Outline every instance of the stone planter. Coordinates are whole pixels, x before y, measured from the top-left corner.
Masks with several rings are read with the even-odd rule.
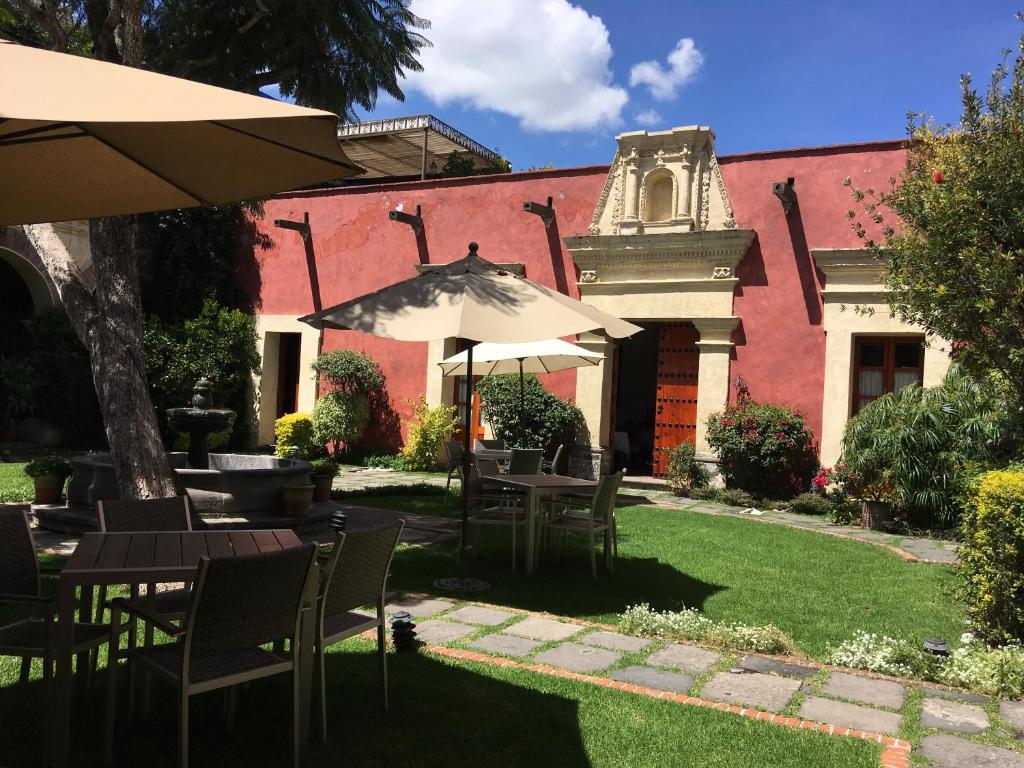
[[[290,517],[304,517],[312,505],[315,489],[313,485],[287,485],[282,487],[285,514]]]
[[[33,478],[35,489],[35,503],[40,504],[56,504],[60,502],[63,490],[64,484],[67,479],[65,475],[46,474]]]
[[[318,474],[311,474],[310,479],[314,487],[313,498],[313,502],[325,502],[330,501],[330,493],[331,493],[334,475]]]
[[[877,530],[885,528],[893,519],[892,508],[890,504],[884,501],[862,500],[862,527],[869,530]]]

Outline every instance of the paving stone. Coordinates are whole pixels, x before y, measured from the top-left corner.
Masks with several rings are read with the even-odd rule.
[[[905,687],[901,684],[890,681],[862,677],[839,672],[833,672],[822,692],[827,695],[840,697],[864,703],[898,709],[902,707],[905,697]]]
[[[1000,703],[1000,713],[1003,719],[1017,731],[1024,734],[1024,702],[1020,701],[1005,701]]]
[[[719,654],[696,647],[682,644],[670,644],[649,656],[645,663],[654,665],[675,667],[691,673],[700,674],[706,671],[716,664],[722,658]]]
[[[581,643],[613,650],[627,652],[638,652],[648,647],[654,641],[647,639],[628,636],[610,632],[599,631],[586,635],[580,639]]]
[[[807,698],[802,702],[799,712],[801,718],[849,728],[879,733],[897,733],[902,718],[899,714],[848,703],[813,696]]]
[[[504,629],[504,633],[515,635],[545,642],[561,641],[579,633],[584,627],[554,620],[536,617],[530,617]]]
[[[772,673],[788,677],[803,679],[810,677],[819,672],[815,668],[797,664],[784,662],[759,656],[746,656],[740,662],[740,667],[745,670],[756,672]]]
[[[576,643],[568,642],[557,646],[541,653],[534,657],[534,662],[559,667],[580,673],[587,673],[606,668],[617,662],[621,658],[621,654],[612,651]]]
[[[694,685],[694,676],[657,669],[646,666],[631,666],[615,670],[608,675],[612,679],[631,683],[655,689],[677,693],[685,693]]]
[[[543,644],[537,641],[498,633],[484,636],[468,643],[469,647],[480,650],[509,656],[526,657]]]
[[[479,606],[465,606],[446,615],[447,618],[471,624],[490,626],[500,625],[516,616],[518,614]]]
[[[701,689],[701,695],[706,698],[724,701],[753,708],[777,712],[781,711],[800,686],[800,681],[759,673],[732,674],[725,671],[716,675]]]
[[[989,725],[988,718],[984,710],[976,705],[936,698],[925,698],[922,703],[921,724],[926,727],[969,734],[979,734],[985,731]]]
[[[429,598],[406,598],[390,603],[386,608],[386,612],[392,614],[400,611],[404,611],[415,617],[429,616],[446,611],[454,607],[454,603],[446,600]]]
[[[984,695],[954,690],[949,690],[924,686],[920,686],[921,691],[925,696],[930,697],[947,699],[951,700],[982,704],[989,702],[991,697]]]
[[[968,741],[955,736],[942,734],[927,736],[921,742],[920,754],[930,759],[936,768],[1024,768],[1024,754],[1001,748]]]
[[[432,643],[449,643],[460,639],[476,631],[475,627],[469,625],[437,619],[432,619],[422,622],[417,622],[415,631],[419,640]]]

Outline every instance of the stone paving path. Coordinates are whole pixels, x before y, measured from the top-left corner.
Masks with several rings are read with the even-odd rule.
[[[877,678],[764,656],[711,650],[686,643],[628,636],[585,622],[428,596],[407,596],[390,603],[388,611],[405,610],[415,617],[419,639],[431,644],[476,650],[487,654],[598,677],[755,710],[884,736],[906,738],[908,733],[921,739],[919,752],[941,768],[1024,768],[1024,702],[998,701],[990,697]]]

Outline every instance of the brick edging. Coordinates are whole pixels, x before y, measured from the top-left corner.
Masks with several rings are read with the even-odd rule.
[[[432,644],[425,647],[427,652],[435,655],[458,660],[527,671],[645,696],[684,705],[711,709],[799,730],[811,730],[828,734],[856,738],[877,743],[883,746],[880,761],[880,768],[909,768],[911,749],[910,742],[876,733],[794,718],[756,709],[741,707],[723,702],[716,702],[684,694],[675,693],[608,678],[582,674],[543,664],[529,664],[502,657],[498,657],[467,650]]]

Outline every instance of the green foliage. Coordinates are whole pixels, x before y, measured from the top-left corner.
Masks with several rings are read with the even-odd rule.
[[[24,466],[24,472],[28,477],[35,478],[47,475],[54,475],[60,477],[68,477],[71,473],[71,464],[66,458],[56,455],[49,455],[34,459]]]
[[[987,472],[981,476],[965,509],[961,523],[962,543],[960,549],[960,593],[972,623],[981,635],[996,642],[1024,641],[1024,472],[1013,470]]]
[[[752,495],[738,488],[693,487],[686,495],[695,500],[703,500],[730,506],[745,508],[753,507],[756,501]]]
[[[382,389],[385,383],[385,378],[378,363],[371,356],[354,350],[341,348],[319,355],[312,365],[313,370],[328,384],[332,391],[347,394],[356,394],[369,395]]]
[[[788,510],[799,514],[816,515],[825,515],[832,511],[833,505],[829,500],[820,494],[812,493],[803,493],[790,500],[788,504]]]
[[[673,493],[680,496],[686,496],[695,488],[706,488],[710,480],[710,473],[704,464],[696,459],[694,447],[686,442],[676,446],[669,451],[668,482]]]
[[[313,468],[312,474],[315,475],[335,477],[340,473],[340,467],[332,458],[324,457],[311,461]]]
[[[481,400],[481,418],[489,424],[496,438],[505,440],[508,447],[540,448],[545,450],[546,455],[551,455],[559,444],[576,442],[577,436],[585,427],[585,420],[579,408],[569,401],[561,399],[546,390],[534,374],[524,375],[522,396],[520,392],[519,374],[485,376],[477,385]]]
[[[328,393],[317,400],[312,413],[312,424],[316,442],[320,445],[330,445],[333,452],[340,453],[343,445],[350,447],[361,438],[369,421],[370,414],[368,397],[361,393],[345,393],[336,391]]]
[[[9,424],[16,424],[18,420],[31,414],[34,404],[34,373],[30,365],[22,358],[0,357],[0,429]]]
[[[803,415],[785,406],[757,402],[751,399],[744,386],[740,386],[739,398],[722,412],[709,418],[707,439],[710,446],[718,451],[720,459],[719,467],[729,487],[739,488],[757,497],[774,498],[788,498],[806,489],[818,466],[812,434]]]
[[[0,503],[22,503],[31,502],[34,498],[34,484],[24,471],[24,463],[6,463],[0,462]]]
[[[407,430],[407,439],[402,451],[403,468],[411,470],[433,470],[438,462],[438,455],[442,445],[456,425],[456,407],[445,405],[430,407],[422,396],[415,404],[412,419],[406,422]]]
[[[680,611],[655,611],[647,603],[628,607],[619,619],[618,628],[626,634],[692,641],[730,650],[750,651],[775,654],[794,655],[798,649],[793,640],[774,625],[751,626],[738,622],[725,622],[712,620],[696,609],[684,609]]]
[[[960,516],[963,494],[973,476],[996,461],[1004,451],[1006,408],[988,385],[952,368],[941,386],[929,388],[910,386],[872,401],[846,425],[843,441],[843,459],[847,471],[853,478],[854,493],[865,497],[893,501],[916,523],[924,525],[954,524]]]
[[[405,458],[401,452],[396,454],[368,454],[363,457],[359,463],[367,467],[384,469],[401,470],[407,469]]]
[[[963,112],[958,126],[936,126],[923,115],[909,114],[906,167],[886,191],[852,188],[853,199],[862,207],[862,214],[849,210],[853,228],[886,266],[890,302],[897,316],[955,344],[959,359],[975,374],[999,373],[1011,387],[1015,403],[1024,405],[1024,318],[1019,301],[1024,289],[1024,34],[1015,59],[1007,62],[1009,52],[993,73],[984,98],[972,86],[970,74],[961,76]]]
[[[155,317],[149,318],[145,333],[145,345],[147,369],[154,405],[166,431],[166,409],[188,405],[191,400],[193,386],[200,377],[205,376],[214,382],[214,407],[233,409],[237,415],[229,446],[244,447],[251,444],[254,436],[253,418],[255,410],[252,376],[259,371],[260,358],[257,349],[257,335],[253,318],[237,310],[224,308],[213,301],[205,301],[199,315],[178,326],[168,324]]]
[[[314,457],[320,452],[322,444],[317,441],[314,432],[312,420],[309,414],[298,412],[283,416],[275,421],[275,456],[283,458],[293,458],[306,459]]]

